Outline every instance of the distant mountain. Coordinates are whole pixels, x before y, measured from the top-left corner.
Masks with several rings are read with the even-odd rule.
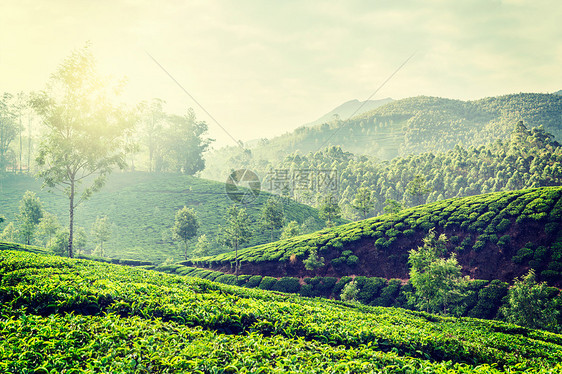
[[[560,90],[558,91],[553,93],[553,94],[558,95],[562,95],[562,90]]]
[[[344,103],[322,116],[316,120],[306,124],[303,126],[313,126],[328,122],[333,121],[335,116],[338,116],[342,120],[347,120],[354,116],[359,115],[377,108],[395,100],[388,98],[384,98],[386,99],[361,101],[355,99]]]
[[[302,126],[289,133],[270,139],[263,139],[243,153],[239,147],[223,148],[207,155],[207,168],[201,175],[210,179],[223,180],[229,170],[244,167],[250,167],[257,171],[275,167],[291,153],[306,154],[310,152],[315,153],[328,146],[341,146],[344,151],[352,152],[357,155],[365,155],[384,160],[426,152],[444,152],[453,148],[460,143],[467,147],[483,145],[509,136],[515,124],[521,121],[529,128],[543,126],[545,130],[553,135],[558,142],[562,142],[562,95],[550,94],[522,93],[467,101],[455,100],[443,98],[422,96],[392,101],[375,109],[356,116],[349,120],[343,120],[345,117],[315,126]]]

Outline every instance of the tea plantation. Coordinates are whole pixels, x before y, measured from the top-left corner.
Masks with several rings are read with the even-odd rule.
[[[199,235],[206,234],[208,238],[215,238],[220,225],[224,223],[224,216],[228,207],[232,203],[226,195],[225,184],[184,175],[167,173],[125,172],[112,174],[103,188],[76,209],[76,225],[85,229],[88,235],[97,216],[107,215],[112,226],[112,234],[110,240],[104,245],[105,255],[111,257],[162,262],[169,258],[180,260],[183,252],[174,243],[168,230],[173,226],[175,212],[185,206],[193,208],[197,213],[200,223]],[[27,189],[35,192],[42,202],[45,210],[57,215],[62,225],[68,226],[68,200],[58,190],[52,193],[41,189],[41,182],[25,175],[6,175],[0,181],[0,201],[2,201],[2,214],[7,218],[0,230],[10,221],[14,221],[18,212],[19,202]],[[305,205],[291,202],[284,205],[284,211],[287,222],[294,220],[300,223],[312,216],[319,228],[324,224],[318,217],[317,210]],[[255,201],[246,206],[250,217],[255,221],[258,217],[262,206],[270,195],[263,191]],[[257,230],[248,244],[253,245],[270,241],[270,235]],[[90,237],[88,247],[95,247]]]
[[[0,371],[15,373],[109,372],[132,373],[162,373],[185,372],[212,373],[274,372],[317,373],[550,373],[562,371],[562,336],[538,330],[533,330],[499,322],[465,318],[450,318],[392,308],[373,307],[230,286],[190,277],[182,277],[146,270],[84,260],[70,259],[22,251],[0,250]]]
[[[238,254],[241,274],[304,278],[321,277],[332,277],[339,278],[350,275],[408,279],[408,251],[421,245],[422,239],[432,227],[439,233],[445,233],[448,238],[448,253],[456,253],[464,273],[476,279],[492,280],[497,279],[508,282],[534,268],[541,279],[555,286],[562,286],[562,187],[546,187],[533,189],[495,193],[445,200],[404,210],[396,214],[389,214],[324,230],[310,234],[241,250]],[[232,272],[235,257],[233,251],[219,255],[187,261],[183,265],[201,267],[224,272]],[[314,250],[324,259],[323,265],[313,270],[307,270],[303,262]]]

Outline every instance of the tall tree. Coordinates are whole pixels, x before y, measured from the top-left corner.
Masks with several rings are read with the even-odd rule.
[[[202,154],[207,150],[212,140],[204,137],[207,131],[208,127],[206,123],[201,121],[196,121],[195,112],[190,108],[186,115],[181,116],[175,115],[168,116],[167,120],[171,126],[166,133],[166,148],[168,152],[170,167],[174,171],[189,175],[193,175],[205,168],[205,161]]]
[[[58,220],[57,216],[44,211],[43,217],[41,219],[37,228],[37,237],[40,238],[40,243],[45,246],[48,246],[51,240],[61,228],[61,226]]]
[[[125,157],[124,134],[132,123],[129,113],[112,102],[112,94],[119,91],[120,86],[114,87],[104,80],[96,71],[94,58],[87,44],[84,48],[75,51],[61,64],[48,83],[46,90],[32,96],[31,105],[42,119],[47,131],[39,146],[37,163],[41,168],[39,175],[44,181],[44,186],[61,190],[69,198],[69,226],[68,255],[73,258],[73,241],[75,208],[94,193],[103,187],[106,177],[116,167],[123,169],[125,165]]]
[[[264,205],[261,211],[260,221],[261,221],[264,228],[270,230],[271,241],[275,240],[274,239],[274,231],[279,229],[283,227],[285,217],[282,204],[280,200],[272,196],[267,201]]]
[[[537,283],[535,273],[532,268],[527,274],[516,280],[514,284],[508,291],[508,301],[501,311],[508,322],[524,326],[535,329],[544,329],[554,331],[558,328],[557,318],[559,314],[555,302],[552,297],[552,288],[550,291],[545,282]]]
[[[223,242],[229,247],[235,250],[235,273],[237,277],[239,270],[238,253],[239,246],[244,244],[249,240],[252,233],[250,220],[244,208],[239,208],[235,203],[229,207],[225,218],[226,222],[225,226],[221,228]]]
[[[425,178],[421,175],[416,175],[413,180],[408,183],[406,187],[406,193],[412,200],[412,206],[420,205],[424,203],[427,196],[431,191],[431,189],[428,184]]]
[[[360,187],[357,191],[351,204],[351,206],[361,214],[363,219],[366,219],[368,215],[374,207],[374,202],[371,197],[371,192],[369,188],[365,187]]]
[[[109,240],[111,236],[111,226],[109,220],[107,216],[102,217],[98,216],[92,226],[91,233],[95,239],[97,244],[96,250],[103,258],[103,244]]]
[[[4,172],[9,163],[14,159],[10,148],[11,143],[16,137],[18,133],[18,126],[16,120],[12,95],[8,93],[4,93],[0,99],[0,173]]]
[[[20,232],[26,244],[30,244],[39,223],[43,215],[42,203],[35,193],[27,190],[20,202],[18,220],[20,224]]]
[[[341,218],[341,209],[339,205],[336,197],[332,195],[328,195],[320,199],[319,210],[319,214],[320,218],[326,221],[326,226],[330,227],[334,226],[334,220]]]
[[[172,232],[175,238],[184,241],[184,257],[187,261],[187,253],[188,241],[192,238],[196,236],[199,228],[199,224],[196,213],[193,209],[184,207],[176,212],[175,219],[175,223],[172,229]]]
[[[454,253],[448,258],[443,257],[446,251],[446,247],[447,237],[442,233],[438,238],[433,228],[423,240],[423,246],[415,250],[410,250],[408,261],[411,267],[410,272],[410,280],[415,290],[414,296],[410,298],[410,302],[420,309],[435,313],[439,312],[447,314],[451,305],[457,304],[464,295],[464,290],[466,285],[467,279],[462,277],[461,268],[457,261]]]

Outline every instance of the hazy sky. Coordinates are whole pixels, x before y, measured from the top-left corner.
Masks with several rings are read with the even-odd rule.
[[[319,117],[341,103],[353,99],[365,100],[409,55],[416,54],[373,99],[428,95],[462,99],[472,99],[518,92],[552,92],[562,89],[562,1],[445,1],[287,1],[95,0],[3,0],[0,4],[0,92],[41,90],[49,76],[71,51],[90,40],[101,71],[116,77],[128,77],[126,98],[132,102],[158,97],[167,101],[169,112],[179,113],[192,106],[199,118],[207,121],[214,137],[222,144],[233,143],[175,84],[145,53],[152,54],[236,139],[246,140],[280,134]]]

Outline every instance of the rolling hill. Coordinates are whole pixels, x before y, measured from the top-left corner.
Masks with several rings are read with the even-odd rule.
[[[333,121],[336,116],[342,120],[346,120],[353,116],[356,116],[373,110],[394,100],[390,98],[384,98],[386,99],[362,101],[362,102],[356,99],[348,101],[340,105],[316,120],[306,124],[303,126],[312,126],[319,125]]]
[[[4,372],[113,372],[128,373],[151,372],[165,373],[180,372],[222,373],[233,372],[348,373],[422,373],[518,373],[527,372],[548,373],[562,371],[562,336],[498,322],[464,318],[451,318],[392,308],[371,307],[322,299],[311,299],[280,293],[240,288],[188,277],[181,277],[115,265],[15,251],[0,251],[0,336],[0,370]]]
[[[104,244],[105,256],[162,262],[170,258],[178,260],[182,253],[171,240],[169,229],[173,226],[175,212],[185,205],[194,209],[200,220],[199,234],[205,234],[210,238],[216,238],[219,227],[222,223],[227,207],[232,203],[226,195],[224,184],[188,176],[169,173],[154,174],[142,172],[113,173],[103,189],[77,208],[76,217],[76,224],[84,228],[88,234],[97,216],[107,215],[112,225],[112,233],[110,241]],[[6,222],[14,220],[18,210],[19,202],[26,190],[34,191],[43,203],[45,210],[57,215],[62,225],[67,225],[67,199],[60,193],[52,193],[41,189],[41,182],[29,176],[21,175],[8,175],[0,181],[1,214],[7,217]],[[294,202],[287,202],[284,206],[287,221],[295,220],[301,222],[311,217],[316,221],[317,229],[323,226],[316,209]],[[252,219],[257,220],[262,205],[270,195],[264,192],[253,202],[246,206]],[[257,231],[248,245],[269,242],[269,234]],[[215,248],[223,252],[225,248]]]
[[[486,98],[472,101],[465,101],[423,96],[393,101],[369,112],[364,113],[347,121],[334,121],[311,127],[300,127],[290,133],[271,139],[264,139],[257,145],[244,152],[238,147],[227,147],[211,153],[207,156],[207,167],[202,176],[211,179],[216,179],[225,174],[225,170],[236,169],[242,166],[261,171],[282,161],[286,156],[295,152],[301,155],[318,151],[328,146],[341,146],[343,150],[359,155],[365,155],[384,160],[426,152],[444,152],[453,148],[458,144],[466,146],[478,146],[508,137],[514,125],[521,121],[531,129],[542,125],[545,131],[554,135],[556,141],[562,142],[562,96],[554,94],[521,93],[517,94]]]
[[[318,276],[339,278],[352,275],[359,276],[408,279],[408,251],[421,245],[422,239],[431,228],[449,237],[448,253],[456,253],[465,274],[475,279],[511,281],[525,273],[529,268],[534,268],[542,279],[555,286],[562,287],[562,187],[545,187],[536,189],[502,192],[445,200],[404,210],[394,215],[388,214],[285,240],[244,249],[238,253],[241,273],[261,276],[310,278]],[[219,255],[187,261],[184,265],[195,266],[228,273],[232,271],[234,253],[230,252]],[[306,270],[303,262],[310,254],[315,249],[324,259],[324,265],[314,270]]]

